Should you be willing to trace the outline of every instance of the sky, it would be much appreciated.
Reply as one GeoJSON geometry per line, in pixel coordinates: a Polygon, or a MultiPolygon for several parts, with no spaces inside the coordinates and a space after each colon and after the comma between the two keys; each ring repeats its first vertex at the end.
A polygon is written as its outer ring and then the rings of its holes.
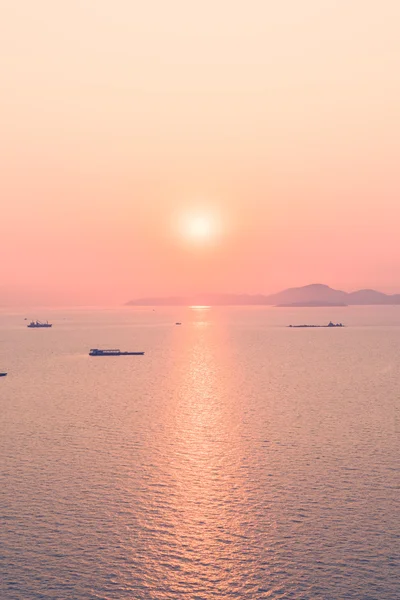
{"type": "Polygon", "coordinates": [[[400,293],[400,176],[398,166],[400,151],[400,1],[391,0],[70,0],[3,0],[0,24],[0,304],[120,304],[137,297],[205,292],[270,293],[287,287],[319,282],[350,291],[367,286],[400,293]]]}

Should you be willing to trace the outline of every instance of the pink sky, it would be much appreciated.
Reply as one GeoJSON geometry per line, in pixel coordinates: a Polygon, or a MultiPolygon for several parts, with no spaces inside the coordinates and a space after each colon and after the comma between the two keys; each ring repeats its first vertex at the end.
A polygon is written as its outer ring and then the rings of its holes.
{"type": "Polygon", "coordinates": [[[320,282],[348,290],[364,287],[400,292],[400,177],[398,165],[400,153],[400,2],[396,0],[187,0],[67,0],[5,0],[0,21],[0,204],[0,303],[118,304],[138,296],[214,292],[270,293],[289,286],[320,282]],[[175,221],[191,210],[218,216],[221,229],[209,244],[193,244],[176,232],[175,221]]]}

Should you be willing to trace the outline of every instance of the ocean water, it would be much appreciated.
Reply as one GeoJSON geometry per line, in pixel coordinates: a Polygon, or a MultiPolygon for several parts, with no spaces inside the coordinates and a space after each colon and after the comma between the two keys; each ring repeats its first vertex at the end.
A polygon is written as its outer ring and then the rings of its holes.
{"type": "Polygon", "coordinates": [[[302,599],[398,600],[400,596],[399,423],[400,393],[400,307],[321,309],[223,308],[190,308],[42,311],[38,314],[0,312],[0,368],[9,374],[0,380],[0,600],[47,600],[302,599]],[[144,357],[90,358],[87,353],[92,346],[146,351],[144,357]],[[349,325],[343,329],[288,329],[284,325],[307,322],[324,323],[332,319],[349,325]],[[24,316],[53,320],[50,330],[27,330],[24,316]]]}

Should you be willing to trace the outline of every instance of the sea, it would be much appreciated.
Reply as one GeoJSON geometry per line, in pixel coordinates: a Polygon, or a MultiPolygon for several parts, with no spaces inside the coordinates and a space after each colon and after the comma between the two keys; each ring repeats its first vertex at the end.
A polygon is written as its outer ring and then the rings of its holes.
{"type": "Polygon", "coordinates": [[[0,600],[209,600],[213,599],[396,600],[400,599],[400,306],[386,307],[289,308],[257,307],[91,308],[0,311],[0,370],[9,372],[0,382],[0,600]],[[145,356],[89,357],[91,347],[145,352],[145,356]],[[289,329],[288,324],[325,324],[332,320],[347,325],[343,328],[289,329]],[[27,329],[30,318],[52,321],[52,329],[27,329]]]}

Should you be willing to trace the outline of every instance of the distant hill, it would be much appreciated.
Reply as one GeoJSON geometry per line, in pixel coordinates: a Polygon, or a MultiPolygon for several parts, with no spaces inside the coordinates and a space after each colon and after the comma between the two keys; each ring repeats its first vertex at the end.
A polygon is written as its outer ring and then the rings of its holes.
{"type": "Polygon", "coordinates": [[[388,295],[378,291],[366,289],[349,293],[331,288],[322,284],[313,284],[300,287],[287,289],[275,294],[269,295],[213,294],[202,294],[189,297],[176,296],[172,297],[166,297],[141,298],[128,302],[127,305],[134,306],[193,306],[208,305],[212,306],[259,305],[285,306],[298,307],[310,306],[314,307],[321,306],[373,305],[400,305],[400,294],[388,295]]]}
{"type": "Polygon", "coordinates": [[[400,304],[400,294],[388,295],[378,291],[367,289],[349,293],[339,290],[333,289],[326,285],[320,284],[313,284],[302,287],[291,288],[274,295],[267,297],[267,304],[305,304],[314,305],[319,302],[322,305],[332,304],[341,305],[392,305],[400,304]]]}
{"type": "Polygon", "coordinates": [[[361,290],[348,294],[348,304],[358,305],[362,304],[366,305],[393,304],[400,304],[400,294],[391,295],[387,295],[381,292],[369,289],[364,289],[366,290],[361,290]]]}
{"type": "Polygon", "coordinates": [[[303,304],[307,303],[308,304],[313,303],[348,304],[348,293],[339,290],[335,290],[326,285],[320,284],[312,284],[301,287],[287,289],[275,294],[266,297],[266,304],[279,305],[291,305],[299,303],[303,304]]]}

